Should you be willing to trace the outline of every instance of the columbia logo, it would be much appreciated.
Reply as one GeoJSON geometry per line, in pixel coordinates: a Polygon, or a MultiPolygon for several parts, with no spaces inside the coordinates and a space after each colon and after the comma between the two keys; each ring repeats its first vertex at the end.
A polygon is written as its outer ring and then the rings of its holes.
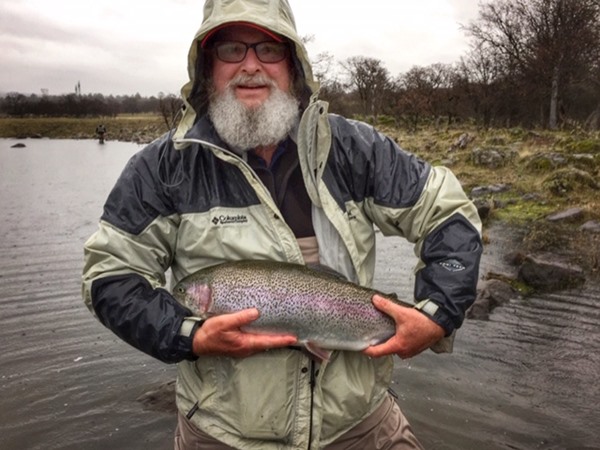
{"type": "Polygon", "coordinates": [[[447,270],[451,272],[459,272],[466,269],[466,267],[456,259],[451,259],[443,261],[437,263],[441,266],[447,270]]]}
{"type": "Polygon", "coordinates": [[[248,218],[244,215],[232,215],[234,216],[226,215],[222,215],[216,216],[211,220],[214,225],[222,225],[239,224],[243,224],[248,223],[248,218]]]}

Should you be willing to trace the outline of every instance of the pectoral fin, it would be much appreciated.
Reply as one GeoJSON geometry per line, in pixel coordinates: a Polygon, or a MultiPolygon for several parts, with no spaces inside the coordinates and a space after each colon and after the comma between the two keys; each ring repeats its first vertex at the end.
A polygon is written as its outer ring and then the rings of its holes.
{"type": "Polygon", "coordinates": [[[330,350],[324,349],[319,346],[313,342],[308,341],[303,343],[303,344],[306,349],[316,360],[320,362],[329,361],[332,351],[330,350]]]}

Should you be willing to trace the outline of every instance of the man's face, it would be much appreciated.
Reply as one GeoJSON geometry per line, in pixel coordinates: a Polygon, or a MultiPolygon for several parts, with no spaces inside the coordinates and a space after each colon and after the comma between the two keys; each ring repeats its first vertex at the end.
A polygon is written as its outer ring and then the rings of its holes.
{"type": "MultiPolygon", "coordinates": [[[[278,88],[285,92],[289,92],[291,83],[290,70],[290,58],[288,57],[279,62],[273,63],[263,63],[257,57],[254,49],[249,48],[244,59],[236,64],[222,61],[215,56],[213,58],[213,81],[216,94],[221,94],[226,91],[229,82],[239,75],[250,77],[258,75],[271,79],[278,88]]],[[[253,109],[263,104],[271,94],[273,87],[265,84],[248,81],[232,85],[233,92],[236,98],[247,107],[253,109]]],[[[272,41],[272,38],[258,30],[238,25],[240,26],[232,26],[220,31],[216,39],[220,41],[237,41],[252,44],[267,41],[272,41]]]]}

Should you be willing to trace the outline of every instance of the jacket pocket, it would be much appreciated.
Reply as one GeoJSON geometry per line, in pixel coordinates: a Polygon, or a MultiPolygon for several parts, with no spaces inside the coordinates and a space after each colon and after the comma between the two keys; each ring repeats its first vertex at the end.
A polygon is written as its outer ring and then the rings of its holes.
{"type": "Polygon", "coordinates": [[[301,352],[282,349],[261,353],[245,359],[236,359],[224,358],[220,359],[222,375],[220,379],[219,399],[216,403],[221,419],[237,434],[245,438],[284,442],[290,440],[294,422],[294,406],[296,402],[297,374],[301,352]]]}

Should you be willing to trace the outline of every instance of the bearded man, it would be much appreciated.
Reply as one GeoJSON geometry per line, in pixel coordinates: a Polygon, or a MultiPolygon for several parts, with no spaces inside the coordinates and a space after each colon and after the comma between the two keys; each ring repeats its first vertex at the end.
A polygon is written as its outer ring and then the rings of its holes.
{"type": "Polygon", "coordinates": [[[174,448],[247,449],[422,449],[389,391],[394,355],[408,359],[451,335],[463,322],[465,311],[474,300],[481,250],[481,225],[476,210],[449,169],[432,166],[399,148],[392,140],[365,124],[327,113],[327,103],[320,101],[305,47],[297,33],[291,9],[286,0],[206,0],[202,25],[194,38],[188,60],[190,80],[181,90],[185,108],[177,130],[155,141],[132,158],[107,199],[98,230],[86,243],[83,289],[85,303],[105,326],[134,347],[164,362],[178,364],[177,397],[178,421],[174,448]],[[413,242],[419,259],[415,280],[414,308],[402,307],[375,295],[372,303],[395,320],[397,333],[387,341],[361,351],[334,351],[328,361],[317,361],[298,349],[294,335],[249,334],[241,330],[260,316],[256,308],[200,320],[164,289],[167,270],[171,270],[173,283],[202,268],[233,260],[270,260],[302,264],[319,263],[366,287],[372,284],[375,266],[375,225],[386,235],[401,235],[413,242]]]}

